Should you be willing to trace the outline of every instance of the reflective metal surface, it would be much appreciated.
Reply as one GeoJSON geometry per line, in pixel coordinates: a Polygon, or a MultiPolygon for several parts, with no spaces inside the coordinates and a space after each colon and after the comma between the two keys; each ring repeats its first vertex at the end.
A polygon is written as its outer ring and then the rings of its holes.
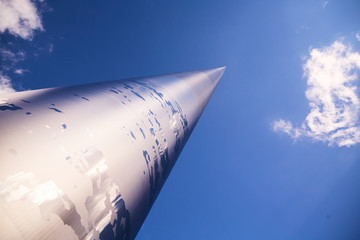
{"type": "Polygon", "coordinates": [[[201,71],[197,71],[68,87],[55,88],[21,92],[0,96],[0,239],[133,239],[136,235],[208,101],[223,73],[226,68],[219,68],[201,71]]]}

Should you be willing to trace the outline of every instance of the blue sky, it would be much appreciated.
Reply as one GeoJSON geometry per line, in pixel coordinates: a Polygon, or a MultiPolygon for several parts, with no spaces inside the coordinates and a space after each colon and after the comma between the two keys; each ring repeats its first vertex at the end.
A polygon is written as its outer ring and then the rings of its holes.
{"type": "Polygon", "coordinates": [[[302,1],[204,1],[143,1],[139,0],[125,1],[60,1],[0,0],[0,91],[15,91],[78,84],[225,66],[228,68],[138,235],[138,239],[360,239],[360,174],[360,115],[359,90],[360,48],[360,2],[356,0],[302,1]]]}

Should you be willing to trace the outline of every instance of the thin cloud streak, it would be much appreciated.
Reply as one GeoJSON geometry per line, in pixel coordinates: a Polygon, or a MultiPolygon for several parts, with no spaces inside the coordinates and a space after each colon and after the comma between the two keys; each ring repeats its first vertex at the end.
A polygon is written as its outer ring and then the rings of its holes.
{"type": "Polygon", "coordinates": [[[326,1],[323,1],[322,3],[322,7],[325,8],[328,4],[330,2],[326,1]]]}
{"type": "Polygon", "coordinates": [[[352,50],[350,46],[346,46],[342,42],[336,41],[332,45],[319,49],[312,49],[310,53],[310,57],[303,67],[304,71],[304,75],[307,79],[307,85],[306,96],[309,102],[310,112],[303,123],[298,127],[294,127],[291,122],[281,119],[272,123],[273,130],[279,132],[284,132],[294,139],[307,138],[316,141],[324,142],[331,146],[351,146],[360,142],[360,101],[357,94],[358,90],[355,83],[358,78],[357,71],[360,71],[360,54],[352,50]]]}

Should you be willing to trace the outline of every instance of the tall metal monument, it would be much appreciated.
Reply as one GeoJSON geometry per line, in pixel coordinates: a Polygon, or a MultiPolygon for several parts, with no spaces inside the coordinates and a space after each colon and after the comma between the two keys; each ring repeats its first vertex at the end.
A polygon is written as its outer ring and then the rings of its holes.
{"type": "Polygon", "coordinates": [[[20,92],[0,96],[0,239],[134,239],[205,107],[224,71],[225,67],[221,68],[107,82],[20,92]]]}

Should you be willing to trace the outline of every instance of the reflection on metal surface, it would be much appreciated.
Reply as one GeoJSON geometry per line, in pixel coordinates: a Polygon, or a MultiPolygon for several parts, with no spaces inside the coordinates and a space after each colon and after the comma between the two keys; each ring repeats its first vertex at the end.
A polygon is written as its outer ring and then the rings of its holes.
{"type": "Polygon", "coordinates": [[[136,235],[191,133],[224,71],[224,68],[206,70],[84,85],[20,92],[0,96],[0,239],[133,239],[136,235]]]}
{"type": "Polygon", "coordinates": [[[63,193],[51,180],[40,183],[34,179],[34,174],[30,173],[19,172],[19,173],[8,177],[4,182],[1,182],[0,197],[6,201],[23,200],[28,200],[38,205],[48,202],[63,196],[63,193]]]}

